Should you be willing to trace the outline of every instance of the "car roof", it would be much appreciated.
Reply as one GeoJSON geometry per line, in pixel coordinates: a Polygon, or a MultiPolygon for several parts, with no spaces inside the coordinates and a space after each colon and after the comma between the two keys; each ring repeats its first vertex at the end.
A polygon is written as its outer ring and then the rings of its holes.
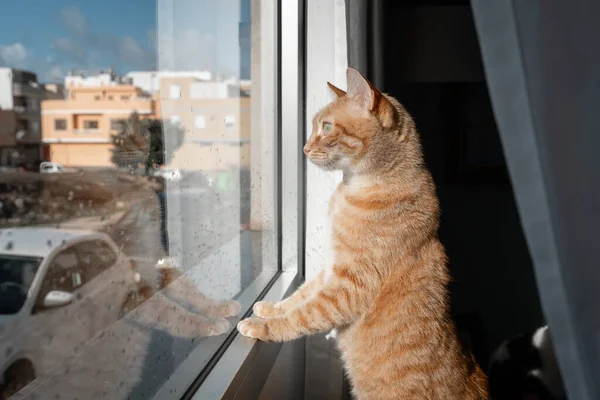
{"type": "Polygon", "coordinates": [[[53,251],[67,242],[75,240],[104,238],[108,237],[104,233],[84,230],[68,229],[45,227],[18,227],[16,228],[10,228],[0,229],[0,254],[5,255],[15,255],[39,257],[46,257],[53,251]]]}

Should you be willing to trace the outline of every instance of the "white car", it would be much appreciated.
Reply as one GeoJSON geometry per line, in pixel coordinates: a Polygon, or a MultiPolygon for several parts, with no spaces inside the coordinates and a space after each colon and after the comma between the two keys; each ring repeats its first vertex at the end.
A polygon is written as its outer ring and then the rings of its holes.
{"type": "Polygon", "coordinates": [[[181,170],[177,169],[171,169],[164,168],[156,170],[153,174],[153,175],[157,177],[161,177],[168,181],[176,182],[181,181],[182,177],[183,177],[182,174],[181,170]]]}
{"type": "Polygon", "coordinates": [[[39,172],[42,173],[61,173],[65,172],[65,168],[60,164],[52,162],[42,162],[41,164],[40,162],[39,172]]]}
{"type": "Polygon", "coordinates": [[[87,342],[120,318],[120,306],[125,298],[136,286],[139,276],[132,264],[107,234],[97,232],[37,227],[0,229],[0,399],[3,387],[6,398],[17,392],[34,379],[45,375],[65,358],[79,350],[87,342]]]}

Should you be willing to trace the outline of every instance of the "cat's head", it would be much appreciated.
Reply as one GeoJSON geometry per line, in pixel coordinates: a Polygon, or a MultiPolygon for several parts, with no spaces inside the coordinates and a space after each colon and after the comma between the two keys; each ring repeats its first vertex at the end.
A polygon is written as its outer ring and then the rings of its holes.
{"type": "Polygon", "coordinates": [[[381,159],[380,153],[388,148],[390,143],[399,139],[399,127],[400,121],[399,110],[401,106],[394,100],[380,93],[370,82],[354,69],[348,67],[347,74],[347,93],[328,82],[329,87],[335,96],[335,100],[323,108],[314,116],[312,124],[312,133],[304,148],[304,153],[312,163],[326,170],[338,170],[355,171],[366,168],[370,165],[372,160],[381,159]]]}

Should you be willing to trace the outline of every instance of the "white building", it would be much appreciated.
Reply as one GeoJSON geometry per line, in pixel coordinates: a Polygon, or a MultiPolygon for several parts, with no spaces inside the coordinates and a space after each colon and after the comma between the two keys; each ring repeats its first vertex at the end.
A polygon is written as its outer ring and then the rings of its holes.
{"type": "Polygon", "coordinates": [[[158,93],[160,89],[160,80],[163,78],[191,78],[203,82],[207,82],[211,81],[213,77],[211,71],[133,71],[126,74],[125,77],[130,83],[146,92],[150,94],[158,93]]]}
{"type": "Polygon", "coordinates": [[[84,87],[111,86],[115,86],[121,84],[121,78],[117,75],[115,71],[109,69],[105,71],[100,71],[99,73],[87,76],[82,73],[74,73],[72,70],[66,78],[65,76],[65,87],[69,88],[73,86],[84,87]]]}

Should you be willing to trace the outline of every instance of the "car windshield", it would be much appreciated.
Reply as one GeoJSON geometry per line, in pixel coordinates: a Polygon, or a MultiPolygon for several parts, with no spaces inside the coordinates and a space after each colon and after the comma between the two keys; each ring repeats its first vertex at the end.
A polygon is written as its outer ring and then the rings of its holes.
{"type": "Polygon", "coordinates": [[[0,255],[0,315],[15,314],[19,312],[27,298],[27,294],[36,274],[41,262],[41,258],[0,255]]]}

